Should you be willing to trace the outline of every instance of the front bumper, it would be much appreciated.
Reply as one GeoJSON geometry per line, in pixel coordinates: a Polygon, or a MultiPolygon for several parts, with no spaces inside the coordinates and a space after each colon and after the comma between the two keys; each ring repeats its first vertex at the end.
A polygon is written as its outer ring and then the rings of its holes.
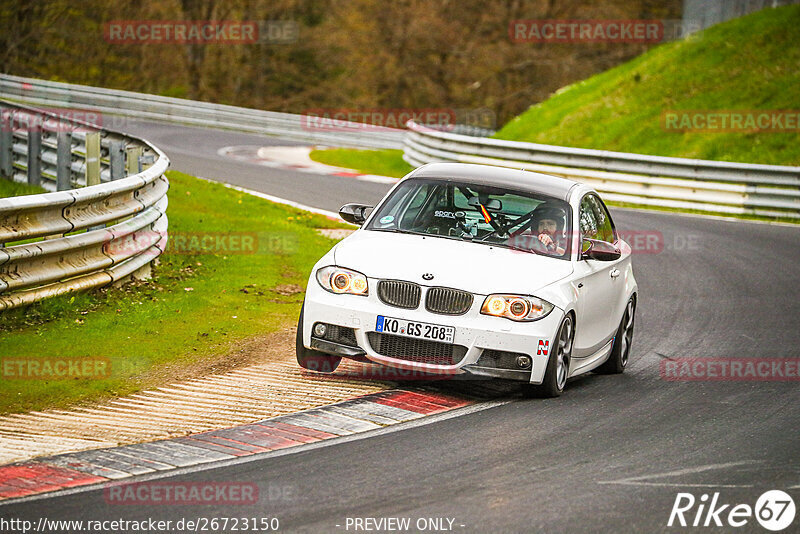
{"type": "Polygon", "coordinates": [[[556,307],[545,318],[531,322],[517,322],[503,318],[481,315],[479,311],[486,295],[476,295],[471,308],[466,314],[458,316],[441,315],[427,311],[422,303],[417,309],[411,310],[390,306],[380,301],[375,290],[378,280],[369,278],[370,295],[366,296],[332,294],[321,288],[312,273],[306,294],[303,317],[303,342],[305,347],[363,361],[370,361],[392,367],[421,373],[445,375],[466,374],[520,380],[537,384],[542,382],[557,330],[564,316],[564,311],[556,307]],[[377,315],[455,327],[454,344],[466,347],[466,354],[454,365],[443,365],[413,361],[380,354],[370,344],[367,333],[375,331],[377,315]],[[312,326],[319,322],[353,329],[358,348],[313,337],[312,326]],[[531,370],[521,370],[515,367],[501,368],[486,365],[486,358],[480,359],[488,351],[500,351],[528,355],[531,359],[531,370]]]}

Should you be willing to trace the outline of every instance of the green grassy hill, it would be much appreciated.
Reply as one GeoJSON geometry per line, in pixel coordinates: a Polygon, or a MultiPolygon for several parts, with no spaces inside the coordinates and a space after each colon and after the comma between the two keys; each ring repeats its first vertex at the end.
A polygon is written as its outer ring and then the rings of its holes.
{"type": "Polygon", "coordinates": [[[511,121],[496,134],[498,138],[558,145],[668,156],[773,164],[800,165],[800,138],[796,121],[794,132],[691,132],[669,131],[662,126],[662,113],[674,110],[795,110],[800,110],[800,4],[776,9],[768,9],[712,27],[685,40],[659,46],[627,63],[563,89],[511,121]]]}

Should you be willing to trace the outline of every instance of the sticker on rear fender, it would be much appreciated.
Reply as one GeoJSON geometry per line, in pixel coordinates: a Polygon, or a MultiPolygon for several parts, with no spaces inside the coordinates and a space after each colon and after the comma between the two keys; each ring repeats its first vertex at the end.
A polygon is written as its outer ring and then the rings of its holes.
{"type": "Polygon", "coordinates": [[[414,338],[450,343],[454,342],[455,327],[438,325],[387,317],[378,315],[376,323],[376,332],[391,334],[414,338]]]}

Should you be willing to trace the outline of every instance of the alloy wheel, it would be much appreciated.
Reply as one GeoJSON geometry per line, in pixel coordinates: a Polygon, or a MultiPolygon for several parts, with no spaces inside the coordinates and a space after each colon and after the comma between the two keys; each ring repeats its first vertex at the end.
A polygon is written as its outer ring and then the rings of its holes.
{"type": "Polygon", "coordinates": [[[569,366],[569,360],[572,348],[572,320],[568,315],[560,331],[557,345],[556,360],[556,383],[559,390],[563,389],[566,382],[569,366]]]}
{"type": "Polygon", "coordinates": [[[620,356],[622,365],[625,366],[627,363],[633,335],[634,319],[634,315],[635,307],[633,299],[630,299],[627,305],[623,322],[624,323],[621,341],[621,352],[620,356]]]}

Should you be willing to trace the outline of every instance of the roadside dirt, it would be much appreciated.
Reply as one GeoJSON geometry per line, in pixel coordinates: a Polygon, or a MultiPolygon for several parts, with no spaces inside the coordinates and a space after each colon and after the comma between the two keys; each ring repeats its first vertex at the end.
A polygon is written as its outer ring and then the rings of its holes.
{"type": "Polygon", "coordinates": [[[157,375],[159,382],[169,382],[199,378],[215,374],[225,373],[246,366],[286,360],[287,355],[294,354],[294,348],[296,328],[286,326],[279,331],[264,335],[256,336],[230,344],[228,350],[224,350],[212,357],[205,357],[201,360],[189,363],[172,364],[168,363],[148,372],[147,381],[157,375]]]}

